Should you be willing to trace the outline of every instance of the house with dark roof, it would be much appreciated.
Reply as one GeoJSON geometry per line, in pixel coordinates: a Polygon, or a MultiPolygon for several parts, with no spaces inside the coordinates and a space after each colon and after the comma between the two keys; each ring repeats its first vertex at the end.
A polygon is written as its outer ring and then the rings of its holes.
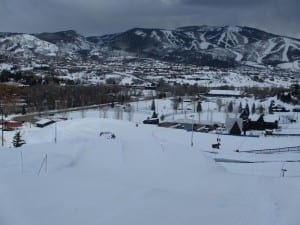
{"type": "Polygon", "coordinates": [[[248,130],[259,130],[274,129],[278,129],[279,116],[274,114],[265,115],[263,114],[252,114],[254,115],[250,115],[247,121],[245,121],[247,129],[248,130]]]}
{"type": "Polygon", "coordinates": [[[225,126],[228,131],[229,134],[234,135],[241,135],[241,134],[243,130],[243,123],[242,119],[238,118],[227,118],[225,122],[225,126]]]}
{"type": "Polygon", "coordinates": [[[35,125],[38,127],[42,128],[54,123],[55,123],[55,121],[48,119],[44,118],[46,119],[42,119],[36,122],[35,125]]]}

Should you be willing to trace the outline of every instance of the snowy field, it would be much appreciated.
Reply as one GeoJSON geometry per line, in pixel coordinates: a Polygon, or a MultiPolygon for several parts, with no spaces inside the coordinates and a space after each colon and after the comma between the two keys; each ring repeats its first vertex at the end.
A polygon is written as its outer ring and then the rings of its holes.
{"type": "MultiPolygon", "coordinates": [[[[10,147],[14,132],[5,132],[5,146],[0,153],[0,177],[1,181],[0,192],[0,225],[51,225],[55,224],[90,225],[126,224],[130,225],[201,224],[231,224],[298,225],[300,220],[298,209],[300,198],[300,174],[299,153],[257,154],[241,152],[246,150],[293,146],[300,146],[300,139],[296,137],[245,137],[193,132],[141,124],[142,120],[151,115],[149,108],[150,102],[141,102],[133,105],[136,111],[133,116],[126,113],[121,114],[110,110],[106,112],[94,110],[72,112],[67,115],[70,120],[62,120],[44,128],[39,128],[26,124],[20,132],[27,143],[18,149],[10,147]],[[233,163],[215,162],[215,159],[246,160],[256,163],[233,163]],[[220,150],[211,149],[211,144],[215,143],[218,136],[221,140],[220,150]],[[111,132],[117,137],[113,140],[107,135],[99,136],[100,132],[111,132]],[[280,176],[282,167],[288,170],[284,177],[280,176]],[[240,152],[234,152],[238,148],[240,152]]],[[[157,101],[157,111],[161,113],[172,114],[168,101],[157,101]]],[[[204,105],[204,114],[200,116],[206,119],[204,105]]],[[[216,105],[209,103],[207,107],[216,105]]],[[[183,113],[175,116],[185,116],[183,113]]]]}

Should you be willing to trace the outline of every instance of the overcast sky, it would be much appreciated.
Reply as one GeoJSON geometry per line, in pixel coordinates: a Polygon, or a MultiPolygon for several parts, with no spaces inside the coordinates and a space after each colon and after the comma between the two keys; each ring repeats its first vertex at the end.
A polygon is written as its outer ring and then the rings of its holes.
{"type": "Polygon", "coordinates": [[[49,32],[73,29],[84,35],[100,35],[124,31],[135,27],[158,28],[172,29],[180,26],[197,25],[238,25],[255,27],[261,29],[271,32],[300,38],[300,0],[0,0],[0,31],[36,33],[39,32],[49,32]]]}

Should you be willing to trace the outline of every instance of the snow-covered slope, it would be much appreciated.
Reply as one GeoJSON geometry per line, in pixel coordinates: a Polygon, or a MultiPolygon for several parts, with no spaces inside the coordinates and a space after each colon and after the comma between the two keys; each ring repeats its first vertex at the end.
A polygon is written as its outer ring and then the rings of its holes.
{"type": "Polygon", "coordinates": [[[1,38],[0,39],[0,51],[5,52],[7,52],[12,55],[21,55],[25,57],[29,57],[33,55],[33,54],[37,54],[47,56],[55,56],[57,53],[59,49],[56,45],[39,39],[32,35],[26,34],[18,34],[9,36],[1,38]]]}
{"type": "Polygon", "coordinates": [[[83,54],[89,53],[93,48],[94,44],[90,42],[83,36],[78,34],[74,31],[63,31],[61,32],[52,33],[30,34],[4,34],[0,35],[0,52],[5,55],[14,56],[23,56],[25,59],[35,57],[42,59],[43,56],[49,57],[53,57],[59,55],[71,55],[83,54]]]}
{"type": "Polygon", "coordinates": [[[106,41],[110,46],[117,49],[121,49],[129,51],[136,51],[161,52],[172,49],[176,49],[187,50],[189,43],[193,40],[186,35],[180,32],[170,30],[156,29],[135,28],[120,34],[111,37],[111,39],[106,41]]]}
{"type": "MultiPolygon", "coordinates": [[[[7,225],[41,224],[45,225],[62,224],[80,225],[85,224],[93,225],[106,224],[155,225],[210,224],[236,225],[249,224],[280,225],[284,224],[297,225],[300,219],[298,211],[299,198],[299,177],[279,177],[281,163],[267,166],[269,172],[274,171],[275,177],[260,175],[231,174],[205,154],[204,149],[216,140],[217,135],[194,133],[194,147],[190,146],[191,133],[183,130],[160,128],[149,125],[140,125],[136,128],[135,123],[99,118],[86,118],[59,122],[56,126],[57,132],[57,144],[53,142],[55,125],[44,128],[26,127],[22,132],[27,144],[17,149],[4,148],[0,152],[0,178],[2,183],[0,190],[0,224],[7,225]],[[99,136],[100,131],[109,131],[116,135],[116,139],[109,139],[105,135],[99,136]]],[[[250,145],[263,144],[265,139],[234,137],[228,135],[220,137],[223,144],[227,147],[246,142],[250,145]]],[[[290,166],[288,174],[295,170],[299,172],[299,168],[290,166]]],[[[243,172],[243,164],[237,164],[239,173],[243,172]]],[[[300,142],[292,138],[293,142],[300,142]]],[[[231,151],[223,149],[219,151],[231,151]]]]}
{"type": "Polygon", "coordinates": [[[266,40],[268,41],[259,41],[249,46],[249,52],[248,59],[260,63],[282,63],[293,62],[299,59],[300,47],[300,41],[298,40],[288,38],[284,37],[275,37],[277,38],[273,38],[266,40]]]}
{"type": "Polygon", "coordinates": [[[246,44],[249,42],[248,37],[241,34],[242,28],[235,26],[217,27],[213,27],[204,26],[200,27],[196,27],[178,28],[181,32],[183,32],[197,40],[204,42],[209,43],[215,46],[218,46],[224,48],[229,48],[234,47],[240,45],[246,44]]]}
{"type": "Polygon", "coordinates": [[[37,34],[36,36],[41,39],[46,41],[57,45],[60,49],[62,53],[71,53],[79,51],[90,51],[92,47],[92,43],[88,41],[85,37],[72,30],[68,30],[70,31],[64,31],[53,33],[45,33],[37,34]]]}

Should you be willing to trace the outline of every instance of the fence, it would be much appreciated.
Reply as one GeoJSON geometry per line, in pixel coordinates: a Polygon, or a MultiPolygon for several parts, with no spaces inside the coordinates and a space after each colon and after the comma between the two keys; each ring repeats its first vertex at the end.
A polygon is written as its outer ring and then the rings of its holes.
{"type": "Polygon", "coordinates": [[[247,153],[264,154],[280,153],[283,152],[299,152],[300,154],[300,146],[297,146],[293,147],[287,147],[279,148],[267,149],[253,150],[241,151],[239,152],[247,153]]]}

